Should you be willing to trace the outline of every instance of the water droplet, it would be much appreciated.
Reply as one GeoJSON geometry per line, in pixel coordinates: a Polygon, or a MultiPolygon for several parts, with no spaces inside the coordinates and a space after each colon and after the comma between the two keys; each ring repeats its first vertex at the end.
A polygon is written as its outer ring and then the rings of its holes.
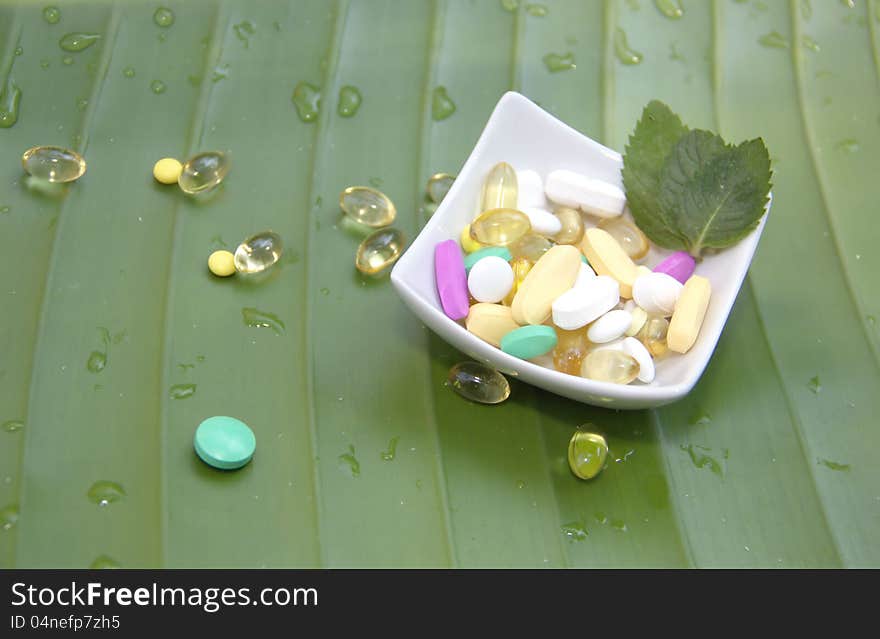
{"type": "Polygon", "coordinates": [[[48,6],[43,9],[42,14],[44,20],[49,24],[56,24],[60,21],[61,17],[61,11],[56,7],[52,6],[48,6]]]}
{"type": "Polygon", "coordinates": [[[98,34],[86,33],[67,33],[59,41],[60,48],[68,52],[80,52],[90,47],[102,37],[98,34]]]}
{"type": "Polygon", "coordinates": [[[49,68],[50,66],[50,60],[44,58],[40,60],[40,67],[45,70],[49,68]]]}
{"type": "Polygon", "coordinates": [[[19,506],[16,504],[11,504],[0,509],[0,529],[7,532],[15,526],[19,518],[19,506]]]}
{"type": "Polygon", "coordinates": [[[464,398],[474,402],[486,404],[497,404],[506,400],[510,394],[510,386],[508,380],[499,372],[482,364],[475,362],[466,361],[454,365],[450,370],[447,377],[446,384],[464,398]]]}
{"type": "Polygon", "coordinates": [[[214,68],[212,72],[211,82],[216,83],[227,78],[230,66],[228,63],[227,64],[219,65],[214,68]]]}
{"type": "Polygon", "coordinates": [[[628,42],[626,34],[623,29],[618,27],[615,31],[614,44],[615,55],[620,62],[625,65],[636,65],[642,62],[643,58],[642,54],[630,48],[628,42]]]}
{"type": "Polygon", "coordinates": [[[576,430],[569,442],[568,451],[568,457],[569,467],[574,475],[581,479],[591,479],[597,476],[605,467],[608,451],[608,446],[605,438],[601,435],[580,428],[590,428],[592,425],[586,424],[576,430]]]}
{"type": "Polygon", "coordinates": [[[118,569],[122,567],[117,561],[106,555],[100,555],[89,566],[90,569],[118,569]]]}
{"type": "Polygon", "coordinates": [[[576,69],[573,53],[568,52],[564,54],[548,53],[543,58],[544,66],[552,73],[576,69]]]}
{"type": "Polygon", "coordinates": [[[244,240],[236,249],[234,254],[235,268],[240,273],[252,274],[264,271],[278,262],[283,252],[283,243],[280,236],[272,231],[265,231],[256,234],[244,240]]]}
{"type": "Polygon", "coordinates": [[[155,12],[153,16],[153,20],[156,25],[163,28],[167,28],[174,24],[175,17],[173,12],[170,8],[160,7],[155,12]]]}
{"type": "Polygon", "coordinates": [[[92,502],[102,507],[120,500],[126,496],[126,492],[119,483],[107,480],[100,480],[91,485],[87,493],[88,499],[92,502]]]}
{"type": "Polygon", "coordinates": [[[855,153],[859,151],[860,147],[858,141],[854,138],[847,138],[837,142],[835,145],[835,149],[848,153],[855,153]]]}
{"type": "Polygon", "coordinates": [[[255,25],[249,21],[244,21],[233,26],[235,32],[238,39],[244,43],[245,48],[249,48],[249,37],[255,33],[255,25]]]}
{"type": "Polygon", "coordinates": [[[128,78],[132,78],[135,77],[135,69],[130,66],[123,69],[123,73],[124,77],[128,78]]]}
{"type": "Polygon", "coordinates": [[[455,175],[440,172],[433,175],[428,179],[426,191],[428,198],[435,203],[440,203],[454,183],[455,175]]]}
{"type": "Polygon", "coordinates": [[[582,541],[587,538],[588,534],[585,523],[581,520],[577,521],[574,521],[561,525],[561,532],[569,541],[576,542],[582,541]]]}
{"type": "Polygon", "coordinates": [[[501,7],[505,10],[509,12],[516,12],[519,6],[519,0],[500,0],[501,7]]]}
{"type": "Polygon", "coordinates": [[[535,17],[545,17],[549,12],[548,8],[542,4],[526,4],[526,11],[530,16],[535,17]]]}
{"type": "Polygon", "coordinates": [[[360,466],[359,462],[355,456],[355,449],[353,445],[348,445],[348,452],[338,455],[339,467],[347,474],[353,478],[360,476],[360,466]]]}
{"type": "Polygon", "coordinates": [[[184,384],[176,384],[171,386],[169,390],[169,395],[171,399],[179,400],[180,399],[186,399],[194,395],[197,387],[196,384],[190,383],[184,384]]]}
{"type": "Polygon", "coordinates": [[[368,275],[376,275],[392,265],[402,254],[405,244],[405,238],[401,231],[393,228],[385,228],[374,232],[365,238],[359,246],[356,253],[355,266],[361,272],[368,275]]]}
{"type": "Polygon", "coordinates": [[[76,106],[79,111],[85,111],[89,103],[87,99],[83,98],[78,98],[76,102],[76,106]]]}
{"type": "Polygon", "coordinates": [[[809,21],[811,19],[813,11],[812,7],[811,0],[801,0],[800,4],[802,17],[805,21],[809,21]]]}
{"type": "Polygon", "coordinates": [[[851,467],[849,464],[845,464],[833,461],[823,458],[817,458],[817,463],[826,467],[832,470],[839,471],[849,471],[851,467]]]}
{"type": "Polygon", "coordinates": [[[390,439],[387,450],[381,453],[381,458],[385,461],[393,461],[395,458],[397,445],[400,438],[398,436],[390,439]]]}
{"type": "Polygon", "coordinates": [[[432,119],[436,121],[441,121],[450,117],[456,111],[456,105],[448,95],[445,86],[438,86],[433,90],[432,103],[432,119]]]}
{"type": "Polygon", "coordinates": [[[24,422],[19,420],[9,420],[2,423],[2,428],[5,432],[12,433],[20,431],[24,428],[24,422]]]}
{"type": "Polygon", "coordinates": [[[107,361],[107,353],[105,352],[95,350],[89,355],[86,366],[87,370],[92,373],[100,373],[105,368],[107,361]]]}
{"type": "Polygon", "coordinates": [[[517,489],[524,489],[526,485],[526,482],[520,479],[521,480],[517,480],[516,485],[517,489]]]}
{"type": "Polygon", "coordinates": [[[370,227],[377,228],[390,225],[396,219],[396,207],[387,195],[373,188],[360,186],[354,186],[345,188],[340,194],[339,201],[340,207],[347,216],[356,222],[370,227]]]}
{"type": "Polygon", "coordinates": [[[21,46],[17,46],[14,50],[14,54],[15,56],[19,56],[23,55],[23,49],[21,46]]]}
{"type": "Polygon", "coordinates": [[[704,453],[711,452],[711,449],[697,445],[689,444],[687,445],[681,444],[680,449],[688,454],[694,466],[701,469],[706,467],[713,473],[719,476],[723,476],[723,471],[720,461],[711,456],[704,453]]]}
{"type": "Polygon", "coordinates": [[[338,103],[338,112],[341,117],[352,117],[357,113],[362,101],[362,97],[360,91],[354,86],[347,85],[340,88],[338,103]]]}
{"type": "Polygon", "coordinates": [[[166,86],[164,82],[160,80],[156,79],[151,82],[150,87],[151,91],[155,94],[160,95],[158,94],[163,94],[166,90],[166,86]]]}
{"type": "Polygon", "coordinates": [[[83,175],[86,170],[86,162],[78,153],[64,148],[51,146],[42,146],[29,148],[22,156],[22,165],[27,174],[39,180],[55,183],[64,183],[74,181],[83,175]]]}
{"type": "Polygon", "coordinates": [[[320,90],[315,86],[305,81],[301,81],[296,85],[292,96],[292,100],[296,108],[298,116],[303,122],[312,122],[316,120],[320,112],[321,98],[320,90]]]}
{"type": "Polygon", "coordinates": [[[187,160],[183,166],[178,182],[179,187],[186,193],[191,195],[205,193],[215,188],[224,180],[230,169],[230,160],[225,153],[214,151],[198,153],[187,160]]]}
{"type": "Polygon", "coordinates": [[[822,386],[820,382],[819,376],[815,376],[811,378],[807,386],[810,391],[817,395],[822,391],[822,386]]]}
{"type": "Polygon", "coordinates": [[[253,328],[269,328],[277,335],[284,333],[285,325],[283,321],[274,314],[256,309],[252,307],[242,308],[243,323],[247,326],[253,328]]]}
{"type": "Polygon", "coordinates": [[[784,49],[789,47],[789,42],[787,38],[776,30],[759,37],[758,41],[763,47],[784,49]]]}
{"type": "Polygon", "coordinates": [[[818,43],[814,39],[807,35],[802,36],[802,43],[805,48],[815,53],[820,52],[820,47],[818,43]]]}
{"type": "Polygon", "coordinates": [[[20,89],[15,83],[11,75],[7,75],[6,81],[0,90],[0,128],[9,128],[16,124],[19,116],[19,110],[22,93],[20,89]]]}
{"type": "Polygon", "coordinates": [[[662,14],[668,18],[673,19],[678,19],[682,17],[684,13],[682,6],[678,0],[655,0],[655,5],[662,14]]]}
{"type": "Polygon", "coordinates": [[[611,519],[610,524],[611,528],[617,532],[627,532],[628,528],[626,522],[620,519],[611,519]]]}
{"type": "Polygon", "coordinates": [[[703,410],[699,410],[692,416],[689,422],[692,425],[707,425],[711,423],[711,415],[707,412],[703,410]]]}
{"type": "Polygon", "coordinates": [[[74,59],[70,56],[64,56],[62,59],[62,63],[67,66],[69,66],[73,64],[74,63],[74,59]]]}

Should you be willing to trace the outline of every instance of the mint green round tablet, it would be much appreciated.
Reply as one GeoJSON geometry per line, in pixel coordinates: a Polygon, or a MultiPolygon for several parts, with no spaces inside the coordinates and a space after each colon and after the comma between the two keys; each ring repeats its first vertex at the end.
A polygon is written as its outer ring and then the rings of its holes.
{"type": "Polygon", "coordinates": [[[501,340],[501,349],[509,354],[522,359],[530,359],[544,354],[552,350],[556,345],[558,340],[555,331],[552,327],[543,325],[531,325],[521,327],[510,332],[503,336],[501,340]]]}
{"type": "Polygon", "coordinates": [[[194,447],[197,454],[204,462],[216,468],[228,470],[241,468],[249,462],[254,454],[256,442],[254,433],[245,423],[232,417],[224,416],[215,416],[204,420],[197,428],[194,438],[194,447]]]}
{"type": "Polygon", "coordinates": [[[493,256],[500,257],[506,261],[512,260],[512,255],[508,248],[500,246],[491,246],[489,247],[485,247],[465,256],[464,261],[465,267],[468,272],[478,261],[486,257],[493,256]]]}

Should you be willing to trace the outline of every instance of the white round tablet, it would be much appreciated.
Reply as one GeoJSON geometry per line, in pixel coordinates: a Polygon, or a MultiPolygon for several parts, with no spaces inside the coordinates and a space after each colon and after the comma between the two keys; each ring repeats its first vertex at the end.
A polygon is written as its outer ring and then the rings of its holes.
{"type": "Polygon", "coordinates": [[[479,260],[472,266],[468,275],[468,288],[472,297],[480,302],[493,303],[499,302],[505,298],[512,288],[514,280],[514,273],[508,262],[499,256],[488,256],[479,260]]]}

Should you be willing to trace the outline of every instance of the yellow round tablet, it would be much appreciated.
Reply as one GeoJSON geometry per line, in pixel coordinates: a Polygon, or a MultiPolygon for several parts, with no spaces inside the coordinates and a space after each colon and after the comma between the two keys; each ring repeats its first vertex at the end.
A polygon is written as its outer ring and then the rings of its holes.
{"type": "Polygon", "coordinates": [[[153,175],[156,180],[163,184],[176,184],[182,171],[182,166],[181,162],[174,158],[163,158],[156,162],[153,168],[153,175]]]}
{"type": "Polygon", "coordinates": [[[215,275],[221,277],[227,277],[235,273],[234,253],[224,250],[217,250],[210,255],[208,261],[209,270],[215,275]]]}

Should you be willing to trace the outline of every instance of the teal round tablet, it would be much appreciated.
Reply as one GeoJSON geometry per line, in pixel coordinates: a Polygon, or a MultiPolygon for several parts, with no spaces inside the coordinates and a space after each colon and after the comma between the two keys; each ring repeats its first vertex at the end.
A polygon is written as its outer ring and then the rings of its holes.
{"type": "Polygon", "coordinates": [[[491,246],[489,247],[485,247],[465,256],[464,260],[466,271],[468,271],[481,259],[491,256],[495,256],[500,257],[506,261],[512,260],[512,255],[507,247],[495,246],[491,246]]]}
{"type": "Polygon", "coordinates": [[[216,468],[228,470],[241,468],[251,460],[255,450],[256,442],[254,433],[245,423],[232,417],[224,416],[215,416],[204,420],[196,430],[194,438],[194,447],[197,454],[204,462],[216,468]]]}
{"type": "Polygon", "coordinates": [[[552,327],[544,325],[531,325],[521,327],[510,332],[503,336],[501,340],[501,349],[509,354],[522,359],[530,359],[545,354],[550,351],[556,346],[558,339],[555,331],[552,327]]]}

